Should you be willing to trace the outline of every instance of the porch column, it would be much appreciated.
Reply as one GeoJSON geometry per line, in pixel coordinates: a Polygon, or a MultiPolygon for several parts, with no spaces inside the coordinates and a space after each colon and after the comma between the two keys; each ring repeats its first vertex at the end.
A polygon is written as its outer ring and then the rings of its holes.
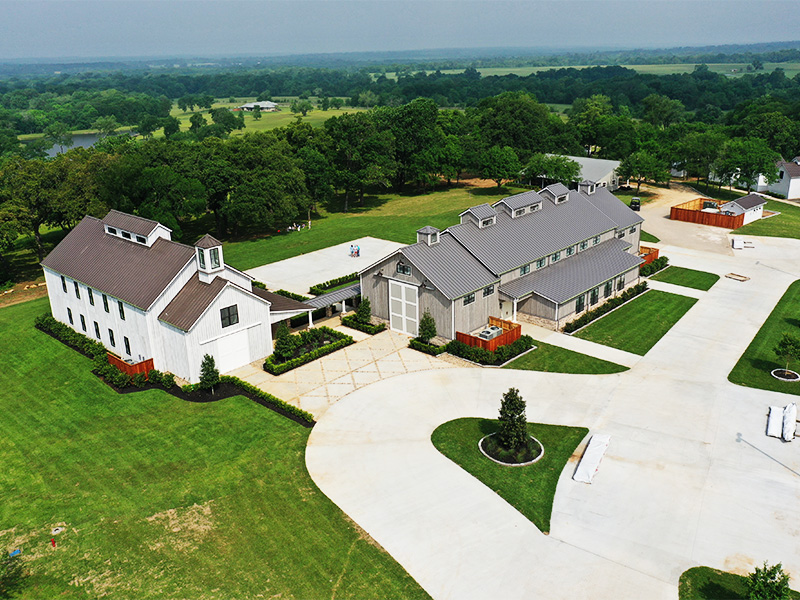
{"type": "Polygon", "coordinates": [[[312,311],[309,310],[307,313],[308,317],[308,327],[311,328],[313,327],[313,324],[312,311]]]}
{"type": "Polygon", "coordinates": [[[514,298],[516,299],[513,299],[513,314],[512,321],[516,323],[517,321],[517,309],[518,299],[514,298]]]}

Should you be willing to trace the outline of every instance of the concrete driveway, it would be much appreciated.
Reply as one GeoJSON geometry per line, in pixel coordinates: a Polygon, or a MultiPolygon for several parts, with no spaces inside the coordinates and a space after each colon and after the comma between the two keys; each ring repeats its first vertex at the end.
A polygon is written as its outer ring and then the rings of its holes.
{"type": "Polygon", "coordinates": [[[398,376],[353,392],[328,409],[312,432],[306,454],[307,468],[320,489],[381,544],[435,598],[675,598],[679,573],[699,564],[744,573],[764,561],[781,562],[796,582],[800,577],[800,528],[796,514],[800,493],[800,441],[788,444],[764,435],[767,406],[790,402],[794,397],[736,386],[726,381],[727,375],[787,287],[800,273],[798,240],[780,240],[784,253],[781,259],[715,255],[693,249],[667,248],[672,263],[719,273],[736,271],[752,278],[743,283],[723,278],[628,372],[602,376],[570,375],[487,369],[445,369],[398,376]],[[594,433],[611,434],[611,444],[592,486],[572,482],[573,462],[564,469],[555,498],[550,535],[546,537],[502,499],[436,451],[429,439],[437,425],[464,416],[496,418],[502,391],[517,386],[528,403],[528,420],[588,427],[594,433]]]}
{"type": "MultiPolygon", "coordinates": [[[[396,242],[369,237],[363,237],[348,242],[248,270],[246,273],[266,284],[269,289],[284,289],[295,293],[307,295],[311,286],[356,272],[376,262],[404,245],[396,242]],[[351,258],[349,254],[349,245],[359,245],[361,250],[360,257],[351,258]]],[[[302,236],[303,231],[295,233],[302,236]]]]}

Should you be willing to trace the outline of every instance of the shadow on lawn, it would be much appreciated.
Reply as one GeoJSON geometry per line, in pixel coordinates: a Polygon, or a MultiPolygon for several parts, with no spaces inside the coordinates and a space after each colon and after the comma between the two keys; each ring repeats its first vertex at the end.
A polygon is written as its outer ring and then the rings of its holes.
{"type": "Polygon", "coordinates": [[[698,589],[699,597],[705,600],[717,600],[721,599],[732,600],[744,600],[745,596],[734,590],[717,582],[707,582],[698,589]]]}

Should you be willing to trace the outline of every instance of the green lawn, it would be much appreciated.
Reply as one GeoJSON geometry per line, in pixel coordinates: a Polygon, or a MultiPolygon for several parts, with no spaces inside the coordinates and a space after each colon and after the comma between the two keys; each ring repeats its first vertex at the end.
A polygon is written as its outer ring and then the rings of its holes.
{"type": "Polygon", "coordinates": [[[640,355],[645,355],[694,304],[697,299],[656,290],[650,290],[590,324],[575,334],[578,337],[640,355]]]}
{"type": "Polygon", "coordinates": [[[34,317],[48,309],[46,299],[0,309],[0,353],[5,363],[0,375],[0,491],[0,550],[21,549],[30,577],[20,599],[157,598],[426,598],[426,594],[402,568],[360,531],[317,488],[306,471],[304,456],[309,430],[242,397],[205,404],[184,402],[157,390],[119,396],[90,373],[91,362],[32,327],[34,317]],[[66,526],[55,551],[49,547],[52,526],[66,526]]]}
{"type": "MultiPolygon", "coordinates": [[[[367,196],[363,205],[353,204],[348,213],[322,211],[322,218],[313,220],[311,229],[307,229],[264,237],[232,242],[224,244],[225,259],[236,268],[244,270],[352,240],[365,236],[371,236],[403,243],[412,243],[416,241],[416,230],[426,225],[430,225],[443,229],[458,222],[458,214],[468,207],[487,202],[495,202],[510,193],[507,189],[454,187],[444,188],[424,194],[386,194],[379,196],[367,196]]],[[[208,232],[213,225],[208,219],[202,223],[208,232]]],[[[367,263],[382,257],[366,257],[367,263]]],[[[196,230],[197,238],[203,232],[201,227],[196,230]]]]}
{"type": "Polygon", "coordinates": [[[435,447],[443,454],[493,490],[538,527],[542,532],[549,533],[553,499],[560,474],[578,445],[588,432],[586,428],[570,427],[532,423],[528,424],[528,432],[541,442],[545,451],[544,455],[536,464],[520,467],[500,466],[484,456],[478,448],[478,441],[486,435],[497,431],[498,423],[494,420],[475,418],[462,418],[442,424],[432,433],[431,440],[435,447]]]}
{"type": "MultiPolygon", "coordinates": [[[[748,599],[747,588],[747,577],[707,567],[701,567],[690,568],[682,574],[679,580],[679,600],[744,600],[748,599]]],[[[790,594],[791,600],[800,599],[800,593],[792,590],[790,594]]]]}
{"type": "MultiPolygon", "coordinates": [[[[800,395],[800,383],[780,382],[769,374],[773,369],[782,368],[786,365],[779,360],[772,350],[785,332],[800,338],[800,279],[791,284],[728,376],[730,382],[744,386],[796,395],[800,395]]],[[[790,368],[796,370],[800,368],[800,364],[790,364],[790,368]]]]}
{"type": "Polygon", "coordinates": [[[752,222],[734,231],[734,235],[739,234],[762,236],[779,237],[800,239],[800,206],[783,202],[772,201],[768,201],[765,207],[765,210],[782,213],[776,216],[752,222]]]}
{"type": "Polygon", "coordinates": [[[616,373],[628,370],[627,367],[580,353],[571,350],[548,344],[535,340],[536,349],[515,360],[503,368],[512,369],[561,373],[584,374],[607,374],[616,373]]]}
{"type": "Polygon", "coordinates": [[[653,235],[643,230],[640,233],[640,240],[643,242],[656,243],[660,242],[660,239],[653,235]]]}
{"type": "Polygon", "coordinates": [[[706,291],[710,289],[720,278],[717,274],[675,266],[671,266],[651,276],[651,279],[695,289],[706,291]]]}

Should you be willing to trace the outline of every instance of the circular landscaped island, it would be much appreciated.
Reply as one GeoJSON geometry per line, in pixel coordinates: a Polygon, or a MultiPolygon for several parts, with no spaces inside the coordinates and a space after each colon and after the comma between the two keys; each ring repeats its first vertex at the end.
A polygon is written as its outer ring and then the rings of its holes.
{"type": "Polygon", "coordinates": [[[782,381],[789,382],[796,382],[800,381],[800,374],[794,371],[786,369],[775,369],[771,371],[771,375],[775,378],[782,381]]]}
{"type": "Polygon", "coordinates": [[[508,466],[524,466],[533,464],[540,460],[544,454],[544,448],[540,441],[532,436],[528,436],[527,442],[511,450],[504,448],[500,442],[497,433],[493,433],[485,436],[479,441],[478,445],[482,454],[496,463],[508,466]]]}

